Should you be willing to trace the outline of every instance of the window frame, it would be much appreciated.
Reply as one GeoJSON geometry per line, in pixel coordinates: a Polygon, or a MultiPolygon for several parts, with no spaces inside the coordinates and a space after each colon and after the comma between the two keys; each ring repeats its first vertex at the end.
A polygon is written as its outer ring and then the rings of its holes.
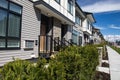
{"type": "Polygon", "coordinates": [[[33,50],[34,48],[35,41],[33,40],[25,40],[25,44],[24,42],[25,46],[24,50],[33,50]],[[28,41],[29,42],[33,42],[33,47],[31,47],[31,48],[26,46],[26,42],[28,41]]]}
{"type": "Polygon", "coordinates": [[[80,27],[81,25],[81,18],[80,17],[76,15],[75,18],[75,23],[79,25],[80,27]],[[79,23],[78,21],[79,18],[79,23]]]}
{"type": "Polygon", "coordinates": [[[73,14],[73,0],[68,0],[67,5],[67,10],[72,16],[73,14]],[[72,3],[71,4],[71,2],[72,2],[72,3]],[[70,7],[69,8],[69,6],[70,6],[70,7]]]}
{"type": "Polygon", "coordinates": [[[5,36],[3,37],[4,36],[0,36],[0,39],[5,39],[5,47],[0,47],[0,50],[14,50],[22,48],[21,47],[21,35],[22,21],[22,16],[23,6],[20,5],[11,1],[7,0],[8,2],[8,8],[5,8],[0,6],[0,10],[6,11],[7,13],[7,22],[5,23],[7,23],[6,27],[5,31],[6,30],[5,36]],[[9,22],[9,15],[12,14],[16,16],[19,16],[20,18],[19,32],[19,37],[14,37],[8,36],[8,32],[9,22]],[[14,4],[20,7],[21,7],[21,13],[18,13],[14,11],[10,10],[10,3],[14,4]],[[19,47],[8,47],[8,40],[14,40],[19,41],[19,47]]]}
{"type": "Polygon", "coordinates": [[[72,38],[72,43],[78,45],[78,31],[77,31],[73,29],[72,34],[72,38]],[[75,38],[73,38],[73,37],[77,37],[75,38]],[[75,41],[75,42],[74,43],[74,41],[75,41]]]}
{"type": "Polygon", "coordinates": [[[59,5],[61,2],[61,0],[57,1],[59,0],[55,0],[59,5]]]}

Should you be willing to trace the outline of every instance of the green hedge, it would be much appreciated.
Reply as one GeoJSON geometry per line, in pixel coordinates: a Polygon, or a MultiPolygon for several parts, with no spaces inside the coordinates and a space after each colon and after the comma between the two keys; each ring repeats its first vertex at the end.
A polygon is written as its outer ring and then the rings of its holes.
{"type": "Polygon", "coordinates": [[[4,80],[92,80],[94,76],[96,69],[97,64],[98,66],[98,52],[96,47],[95,46],[91,46],[79,47],[74,46],[70,47],[68,47],[64,50],[61,50],[55,57],[55,58],[50,59],[49,62],[42,58],[40,58],[36,64],[31,63],[27,61],[22,60],[18,60],[13,62],[11,62],[7,64],[2,68],[1,72],[0,72],[2,76],[1,79],[4,80]]]}
{"type": "Polygon", "coordinates": [[[26,80],[30,78],[29,74],[31,74],[28,72],[31,72],[32,65],[30,65],[32,64],[27,61],[17,60],[16,61],[8,63],[9,64],[4,65],[3,69],[1,70],[2,78],[0,79],[5,80],[26,80]]]}

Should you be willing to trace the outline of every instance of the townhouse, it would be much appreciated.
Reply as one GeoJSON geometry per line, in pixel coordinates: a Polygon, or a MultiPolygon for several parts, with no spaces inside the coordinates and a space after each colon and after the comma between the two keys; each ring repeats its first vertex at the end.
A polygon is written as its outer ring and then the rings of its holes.
{"type": "Polygon", "coordinates": [[[72,37],[72,43],[77,44],[75,45],[83,46],[89,44],[91,44],[92,36],[93,23],[95,23],[96,22],[94,17],[92,13],[88,12],[86,12],[82,11],[82,10],[76,1],[75,6],[76,4],[75,11],[75,25],[73,26],[72,37]]]}
{"type": "Polygon", "coordinates": [[[101,34],[100,29],[98,29],[94,27],[93,26],[92,34],[92,38],[93,42],[92,40],[93,44],[99,44],[104,41],[104,39],[102,33],[101,34]]]}
{"type": "Polygon", "coordinates": [[[84,21],[83,22],[83,26],[84,40],[84,45],[92,43],[91,42],[92,31],[93,23],[95,23],[96,22],[92,13],[86,12],[84,12],[86,17],[84,21]]]}
{"type": "Polygon", "coordinates": [[[81,9],[77,3],[76,0],[0,0],[0,66],[2,66],[6,63],[14,60],[12,59],[14,58],[27,59],[37,58],[40,56],[48,58],[54,52],[59,50],[59,47],[61,47],[64,45],[69,46],[67,45],[71,45],[71,43],[82,46],[86,44],[84,43],[90,42],[90,37],[92,33],[92,25],[95,21],[94,17],[93,17],[92,13],[84,12],[81,9]]]}
{"type": "Polygon", "coordinates": [[[0,66],[1,66],[5,63],[11,61],[13,61],[13,58],[28,59],[32,58],[32,57],[36,58],[40,56],[40,55],[44,57],[49,57],[50,55],[50,53],[54,52],[55,42],[52,40],[57,39],[58,39],[58,43],[61,44],[60,42],[62,39],[63,38],[67,41],[69,41],[71,38],[72,26],[74,25],[75,19],[75,1],[73,0],[0,0],[0,44],[0,66]]]}
{"type": "Polygon", "coordinates": [[[84,13],[80,7],[79,6],[77,2],[74,4],[76,4],[75,9],[75,25],[73,26],[72,35],[72,43],[77,44],[75,45],[83,46],[84,44],[84,40],[83,29],[82,31],[83,27],[83,22],[85,19],[86,18],[84,13]]]}

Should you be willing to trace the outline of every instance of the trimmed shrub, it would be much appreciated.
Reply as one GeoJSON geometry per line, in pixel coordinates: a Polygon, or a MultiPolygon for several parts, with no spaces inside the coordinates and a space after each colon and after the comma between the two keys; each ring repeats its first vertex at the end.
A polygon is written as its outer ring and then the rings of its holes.
{"type": "Polygon", "coordinates": [[[98,52],[96,47],[91,45],[83,47],[71,46],[72,47],[67,47],[59,52],[60,53],[56,54],[55,58],[51,58],[48,62],[47,60],[43,58],[39,58],[39,59],[36,64],[28,62],[29,61],[21,60],[17,60],[13,62],[11,62],[7,64],[2,68],[1,72],[0,72],[2,76],[1,77],[2,80],[92,80],[96,70],[96,66],[98,65],[98,52]]]}
{"type": "Polygon", "coordinates": [[[49,63],[49,65],[47,71],[47,79],[45,80],[66,80],[65,77],[66,74],[65,71],[63,63],[59,62],[53,60],[52,62],[52,59],[49,63]]]}
{"type": "Polygon", "coordinates": [[[32,80],[31,76],[29,74],[31,73],[29,73],[31,70],[31,66],[32,66],[28,61],[16,60],[16,61],[8,63],[9,64],[4,65],[4,66],[1,72],[2,76],[2,80],[24,80],[28,79],[32,80]]]}
{"type": "Polygon", "coordinates": [[[74,46],[73,47],[69,47],[57,54],[55,59],[58,63],[59,62],[63,63],[65,69],[66,75],[65,76],[66,80],[79,80],[80,78],[80,71],[81,67],[80,69],[81,59],[80,61],[81,57],[78,53],[77,55],[78,51],[78,48],[74,46]]]}
{"type": "Polygon", "coordinates": [[[94,46],[87,46],[80,48],[83,50],[80,50],[81,52],[80,51],[82,59],[80,60],[82,61],[81,66],[81,80],[92,80],[96,70],[96,66],[100,63],[99,62],[98,58],[99,59],[98,57],[99,55],[96,47],[94,46]]]}
{"type": "Polygon", "coordinates": [[[92,80],[92,79],[94,75],[96,70],[96,66],[99,64],[98,55],[99,55],[96,47],[91,45],[83,47],[79,47],[75,46],[69,47],[57,54],[56,57],[57,58],[55,58],[57,62],[62,62],[64,64],[66,73],[66,79],[69,80],[92,80]]]}

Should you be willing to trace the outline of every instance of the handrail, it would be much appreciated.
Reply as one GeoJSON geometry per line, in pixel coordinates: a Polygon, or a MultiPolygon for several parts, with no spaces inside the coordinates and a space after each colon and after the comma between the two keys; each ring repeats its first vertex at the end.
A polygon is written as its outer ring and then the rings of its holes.
{"type": "Polygon", "coordinates": [[[64,44],[66,43],[64,42],[63,41],[58,38],[60,37],[55,37],[53,41],[54,41],[54,44],[55,50],[59,51],[61,49],[59,48],[63,48],[69,45],[64,44]]]}
{"type": "Polygon", "coordinates": [[[64,38],[61,40],[64,40],[64,42],[71,46],[74,45],[68,41],[64,38]]]}

